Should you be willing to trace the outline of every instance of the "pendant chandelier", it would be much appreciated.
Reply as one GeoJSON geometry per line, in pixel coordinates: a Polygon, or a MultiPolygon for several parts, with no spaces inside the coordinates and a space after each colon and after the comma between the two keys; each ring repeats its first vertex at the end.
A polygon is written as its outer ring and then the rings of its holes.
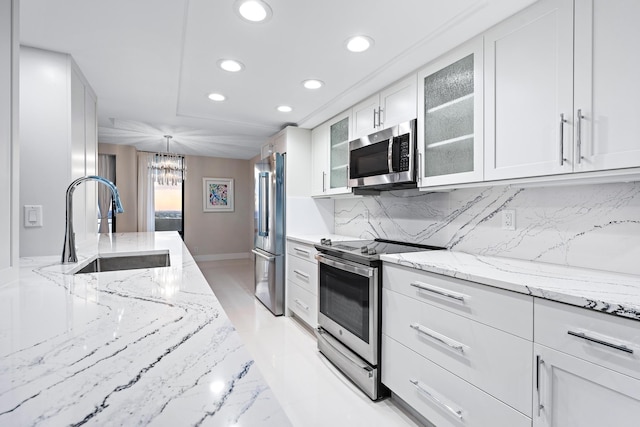
{"type": "Polygon", "coordinates": [[[184,157],[174,153],[170,153],[169,148],[169,143],[172,138],[172,135],[164,135],[167,141],[167,145],[166,152],[162,153],[156,153],[153,157],[149,164],[153,179],[158,185],[180,185],[186,178],[187,169],[184,157]]]}

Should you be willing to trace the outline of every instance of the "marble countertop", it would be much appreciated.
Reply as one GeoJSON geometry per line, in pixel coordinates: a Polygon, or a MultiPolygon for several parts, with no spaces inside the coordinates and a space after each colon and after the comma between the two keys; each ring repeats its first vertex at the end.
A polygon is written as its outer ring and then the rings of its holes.
{"type": "Polygon", "coordinates": [[[640,321],[640,276],[535,262],[506,258],[474,255],[460,252],[444,251],[437,251],[381,256],[383,261],[479,283],[593,310],[607,313],[640,321]]]}
{"type": "Polygon", "coordinates": [[[98,253],[170,250],[171,267],[73,275],[68,273],[78,265],[60,265],[59,256],[21,259],[20,280],[0,287],[0,425],[144,425],[283,426],[291,425],[181,239],[175,232],[105,234],[78,246],[79,264],[98,253]]]}

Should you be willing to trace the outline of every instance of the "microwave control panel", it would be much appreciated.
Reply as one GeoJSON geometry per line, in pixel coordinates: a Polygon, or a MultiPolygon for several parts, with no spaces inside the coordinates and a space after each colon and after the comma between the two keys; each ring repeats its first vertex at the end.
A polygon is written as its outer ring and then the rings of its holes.
{"type": "Polygon", "coordinates": [[[409,134],[405,134],[395,138],[399,145],[399,166],[398,171],[400,172],[409,171],[409,159],[410,155],[409,138],[409,134]]]}

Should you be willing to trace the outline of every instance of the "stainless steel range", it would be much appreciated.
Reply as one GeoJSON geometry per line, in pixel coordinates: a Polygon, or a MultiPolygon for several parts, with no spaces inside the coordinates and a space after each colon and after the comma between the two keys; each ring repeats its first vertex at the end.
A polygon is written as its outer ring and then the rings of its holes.
{"type": "Polygon", "coordinates": [[[380,255],[443,249],[439,247],[398,242],[380,239],[373,240],[332,242],[328,239],[323,239],[315,247],[320,253],[315,257],[319,261],[318,328],[316,332],[319,350],[374,401],[388,395],[388,390],[380,382],[381,291],[381,266],[380,255]]]}

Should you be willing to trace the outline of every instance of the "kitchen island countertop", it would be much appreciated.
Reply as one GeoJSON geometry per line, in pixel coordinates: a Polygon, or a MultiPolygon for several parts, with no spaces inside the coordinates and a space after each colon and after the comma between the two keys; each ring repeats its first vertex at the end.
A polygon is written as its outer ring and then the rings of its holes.
{"type": "Polygon", "coordinates": [[[224,426],[287,426],[291,425],[180,237],[175,232],[125,233],[100,236],[78,245],[79,265],[99,253],[169,250],[171,267],[72,275],[78,265],[60,265],[59,256],[21,258],[20,279],[0,288],[0,425],[201,425],[224,426]]]}
{"type": "Polygon", "coordinates": [[[390,255],[382,255],[381,259],[386,262],[500,288],[533,296],[640,321],[640,276],[604,271],[498,257],[483,256],[444,250],[390,255]]]}

